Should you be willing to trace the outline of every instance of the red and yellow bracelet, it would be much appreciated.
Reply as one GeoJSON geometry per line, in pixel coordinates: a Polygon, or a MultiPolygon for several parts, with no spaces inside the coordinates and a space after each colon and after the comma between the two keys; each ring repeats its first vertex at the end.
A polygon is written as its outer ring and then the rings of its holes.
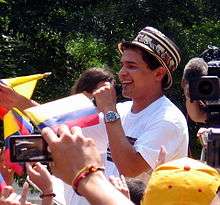
{"type": "Polygon", "coordinates": [[[72,182],[72,186],[75,192],[79,195],[80,195],[77,190],[81,180],[85,178],[91,174],[98,171],[103,171],[106,169],[103,167],[96,167],[92,165],[84,167],[82,169],[78,171],[72,182]]]}

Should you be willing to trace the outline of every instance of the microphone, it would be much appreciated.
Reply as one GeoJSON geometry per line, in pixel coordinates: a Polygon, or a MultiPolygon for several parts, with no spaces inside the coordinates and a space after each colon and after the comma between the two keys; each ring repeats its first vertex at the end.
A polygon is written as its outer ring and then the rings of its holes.
{"type": "Polygon", "coordinates": [[[187,81],[188,82],[196,79],[202,76],[204,76],[208,74],[208,66],[206,62],[201,58],[192,58],[186,65],[184,69],[183,76],[183,80],[187,81]]]}

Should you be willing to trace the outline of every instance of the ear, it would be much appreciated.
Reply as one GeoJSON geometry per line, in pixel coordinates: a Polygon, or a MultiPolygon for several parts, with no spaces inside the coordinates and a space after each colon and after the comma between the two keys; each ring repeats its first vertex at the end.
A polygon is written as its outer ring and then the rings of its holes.
{"type": "Polygon", "coordinates": [[[167,69],[161,66],[159,67],[155,70],[155,76],[156,80],[161,81],[162,81],[163,78],[167,72],[167,69]]]}

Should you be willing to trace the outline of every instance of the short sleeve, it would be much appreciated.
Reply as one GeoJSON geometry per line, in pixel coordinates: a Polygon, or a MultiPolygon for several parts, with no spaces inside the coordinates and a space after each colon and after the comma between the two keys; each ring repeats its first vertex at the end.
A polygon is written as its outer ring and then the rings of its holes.
{"type": "Polygon", "coordinates": [[[133,147],[137,150],[153,170],[156,166],[156,161],[157,161],[161,145],[163,145],[165,148],[167,152],[166,158],[166,162],[176,158],[175,157],[180,153],[184,153],[182,154],[187,155],[187,147],[188,145],[184,139],[184,133],[181,134],[176,126],[170,122],[166,121],[160,121],[151,126],[149,130],[146,129],[146,130],[138,139],[135,143],[133,147]],[[182,145],[180,144],[183,143],[182,145]],[[178,150],[181,149],[183,150],[178,150]]]}

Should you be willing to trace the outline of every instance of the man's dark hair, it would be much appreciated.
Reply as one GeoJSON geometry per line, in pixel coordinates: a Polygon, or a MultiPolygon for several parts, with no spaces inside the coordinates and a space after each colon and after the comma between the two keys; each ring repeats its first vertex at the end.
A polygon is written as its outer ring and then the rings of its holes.
{"type": "MultiPolygon", "coordinates": [[[[133,44],[124,44],[123,46],[123,50],[130,49],[139,49],[141,51],[142,57],[144,61],[149,67],[150,70],[154,70],[161,66],[162,66],[162,65],[157,58],[148,52],[143,48],[140,47],[133,44]]],[[[162,80],[162,88],[163,88],[167,86],[168,76],[169,75],[165,74],[162,80]]]]}
{"type": "Polygon", "coordinates": [[[141,203],[146,186],[144,182],[138,179],[128,178],[127,177],[126,181],[130,194],[130,200],[136,205],[140,205],[141,203]]]}
{"type": "Polygon", "coordinates": [[[96,89],[98,83],[105,81],[115,84],[114,78],[114,74],[109,70],[108,69],[93,67],[95,68],[92,68],[88,69],[81,74],[79,78],[75,83],[71,90],[71,94],[74,94],[81,93],[84,91],[91,93],[96,89]]]}

